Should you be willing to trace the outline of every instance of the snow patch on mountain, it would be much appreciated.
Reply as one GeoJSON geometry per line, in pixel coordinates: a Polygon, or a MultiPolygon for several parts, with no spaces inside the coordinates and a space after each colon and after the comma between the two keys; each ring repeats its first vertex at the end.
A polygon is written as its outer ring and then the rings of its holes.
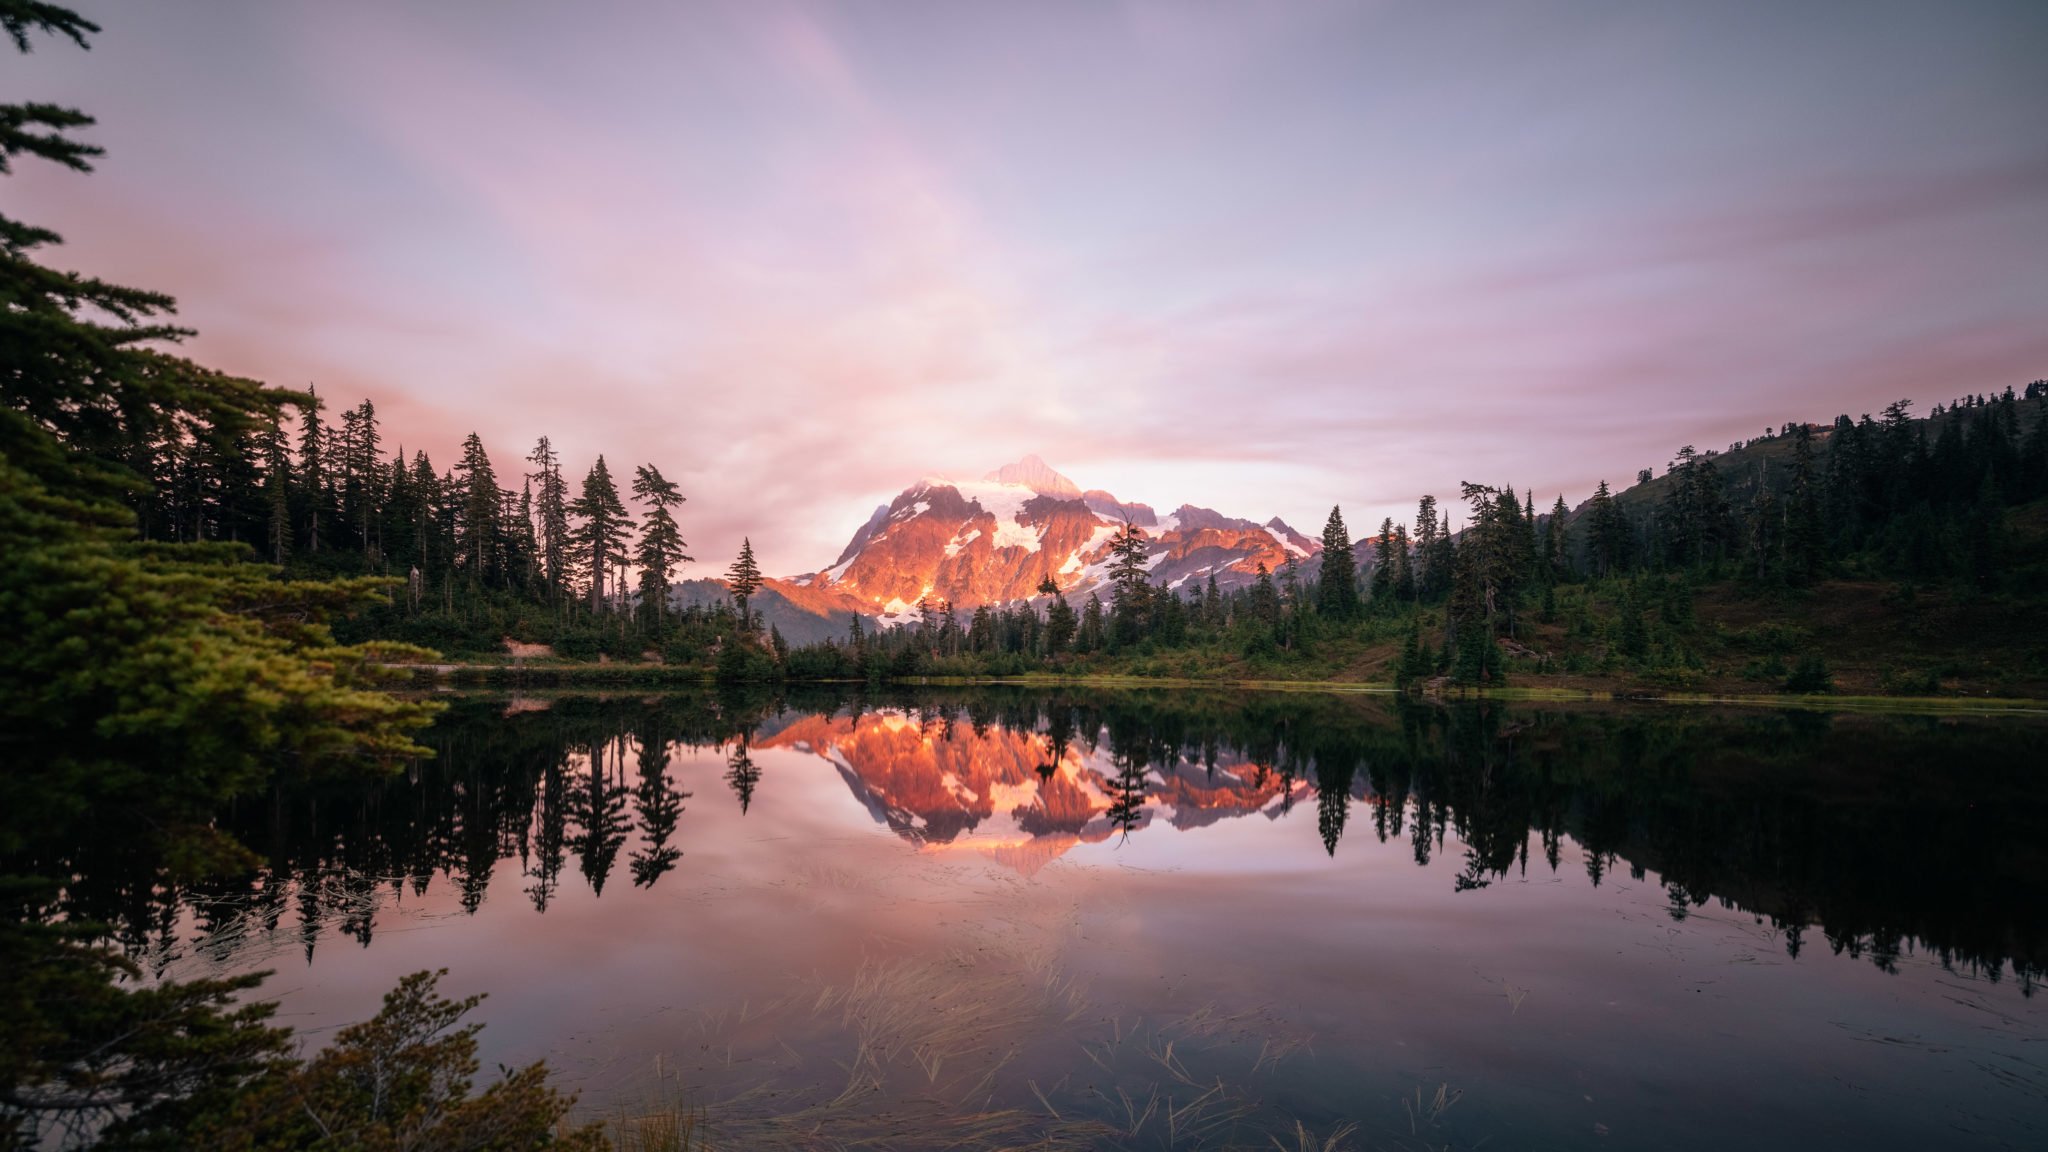
{"type": "Polygon", "coordinates": [[[1265,531],[1288,551],[1297,556],[1305,558],[1310,554],[1308,550],[1295,543],[1291,538],[1280,529],[1270,525],[1265,526],[1265,531]]]}
{"type": "Polygon", "coordinates": [[[992,541],[994,548],[1021,548],[1032,553],[1040,550],[1042,537],[1040,529],[1008,520],[999,520],[992,541]]]}
{"type": "MultiPolygon", "coordinates": [[[[981,537],[982,533],[979,529],[974,529],[962,536],[958,535],[947,544],[944,554],[948,559],[957,556],[965,547],[981,537]]],[[[999,542],[997,546],[1001,546],[999,542]]]]}

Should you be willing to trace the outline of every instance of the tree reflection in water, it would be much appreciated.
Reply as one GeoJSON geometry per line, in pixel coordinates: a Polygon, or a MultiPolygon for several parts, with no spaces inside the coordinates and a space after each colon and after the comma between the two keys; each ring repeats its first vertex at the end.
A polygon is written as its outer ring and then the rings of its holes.
{"type": "Polygon", "coordinates": [[[534,910],[548,912],[571,856],[591,891],[601,895],[623,852],[633,886],[647,888],[686,868],[677,841],[689,794],[676,783],[673,756],[721,751],[742,819],[761,780],[760,750],[831,752],[849,786],[895,833],[921,845],[963,842],[997,829],[1052,856],[1079,841],[1186,833],[1248,814],[1280,815],[1313,798],[1315,832],[1332,858],[1358,822],[1380,842],[1408,841],[1418,865],[1451,847],[1464,853],[1454,887],[1474,890],[1531,867],[1559,871],[1567,838],[1581,848],[1589,881],[1660,876],[1674,920],[1714,902],[1767,919],[1795,959],[1816,928],[1831,947],[1890,969],[1914,947],[1996,979],[2009,969],[2030,993],[2047,952],[2048,880],[2031,864],[2048,828],[2048,784],[2032,766],[2041,726],[2011,719],[1838,716],[1809,712],[1417,704],[1397,699],[1301,693],[1080,692],[994,689],[907,693],[691,694],[653,698],[566,696],[549,701],[460,700],[425,738],[437,756],[378,782],[290,779],[225,806],[214,824],[254,852],[254,863],[192,881],[190,862],[167,860],[112,812],[74,829],[51,829],[7,868],[76,877],[63,894],[65,916],[109,924],[115,942],[137,956],[168,955],[185,912],[207,947],[226,954],[249,932],[276,933],[291,910],[306,955],[330,929],[367,945],[386,891],[453,884],[464,912],[477,912],[495,869],[515,859],[534,910]],[[994,796],[1029,798],[1003,811],[994,796]]]}

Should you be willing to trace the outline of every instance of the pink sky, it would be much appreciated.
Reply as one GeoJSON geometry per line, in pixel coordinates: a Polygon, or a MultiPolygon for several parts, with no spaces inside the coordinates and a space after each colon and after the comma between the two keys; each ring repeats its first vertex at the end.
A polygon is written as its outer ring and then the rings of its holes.
{"type": "Polygon", "coordinates": [[[601,451],[615,471],[652,461],[683,485],[692,577],[722,570],[746,533],[771,572],[827,565],[873,506],[928,472],[973,476],[1032,451],[1085,485],[1165,506],[1189,502],[1314,530],[1338,502],[1358,532],[1466,479],[1533,487],[1541,504],[1665,463],[1681,443],[1717,448],[1778,423],[2005,388],[2048,375],[2047,9],[2037,3],[1722,5],[653,4],[167,5],[88,4],[105,31],[90,54],[47,43],[0,75],[0,98],[58,100],[97,114],[108,157],[88,178],[27,164],[9,184],[11,214],[65,233],[57,263],[178,295],[201,361],[348,402],[374,399],[389,437],[448,465],[463,434],[479,431],[503,475],[546,433],[579,473],[601,451]]]}

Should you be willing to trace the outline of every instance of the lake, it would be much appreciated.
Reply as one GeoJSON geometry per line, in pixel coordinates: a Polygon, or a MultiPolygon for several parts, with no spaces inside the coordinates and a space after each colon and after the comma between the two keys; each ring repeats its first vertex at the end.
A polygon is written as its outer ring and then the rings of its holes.
{"type": "Polygon", "coordinates": [[[739,1143],[956,1147],[1577,1148],[2048,1148],[2048,1005],[2037,993],[2048,957],[2048,723],[2031,716],[1891,716],[1679,706],[1427,704],[1357,693],[988,690],[459,697],[425,740],[438,754],[385,781],[291,781],[237,802],[218,818],[263,864],[230,880],[173,886],[122,842],[78,844],[68,908],[116,924],[122,945],[162,976],[275,969],[266,988],[309,1039],[368,1014],[402,973],[447,967],[447,993],[481,992],[485,1067],[546,1058],[594,1116],[676,1107],[739,1143]]]}

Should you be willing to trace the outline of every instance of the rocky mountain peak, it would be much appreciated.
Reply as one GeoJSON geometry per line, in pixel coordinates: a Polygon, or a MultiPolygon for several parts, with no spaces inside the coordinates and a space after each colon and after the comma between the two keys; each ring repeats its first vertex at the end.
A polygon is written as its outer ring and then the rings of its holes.
{"type": "Polygon", "coordinates": [[[756,599],[785,635],[799,642],[843,634],[854,615],[887,625],[916,620],[925,601],[949,603],[958,611],[1037,599],[1049,577],[1071,604],[1108,589],[1114,537],[1128,523],[1144,536],[1148,581],[1176,593],[1214,581],[1224,589],[1252,582],[1261,566],[1276,572],[1290,560],[1310,561],[1321,546],[1276,518],[1265,524],[1184,503],[1162,516],[1149,504],[1121,501],[1105,490],[1084,490],[1033,454],[995,470],[979,481],[926,477],[874,510],[830,567],[766,583],[756,599]]]}

